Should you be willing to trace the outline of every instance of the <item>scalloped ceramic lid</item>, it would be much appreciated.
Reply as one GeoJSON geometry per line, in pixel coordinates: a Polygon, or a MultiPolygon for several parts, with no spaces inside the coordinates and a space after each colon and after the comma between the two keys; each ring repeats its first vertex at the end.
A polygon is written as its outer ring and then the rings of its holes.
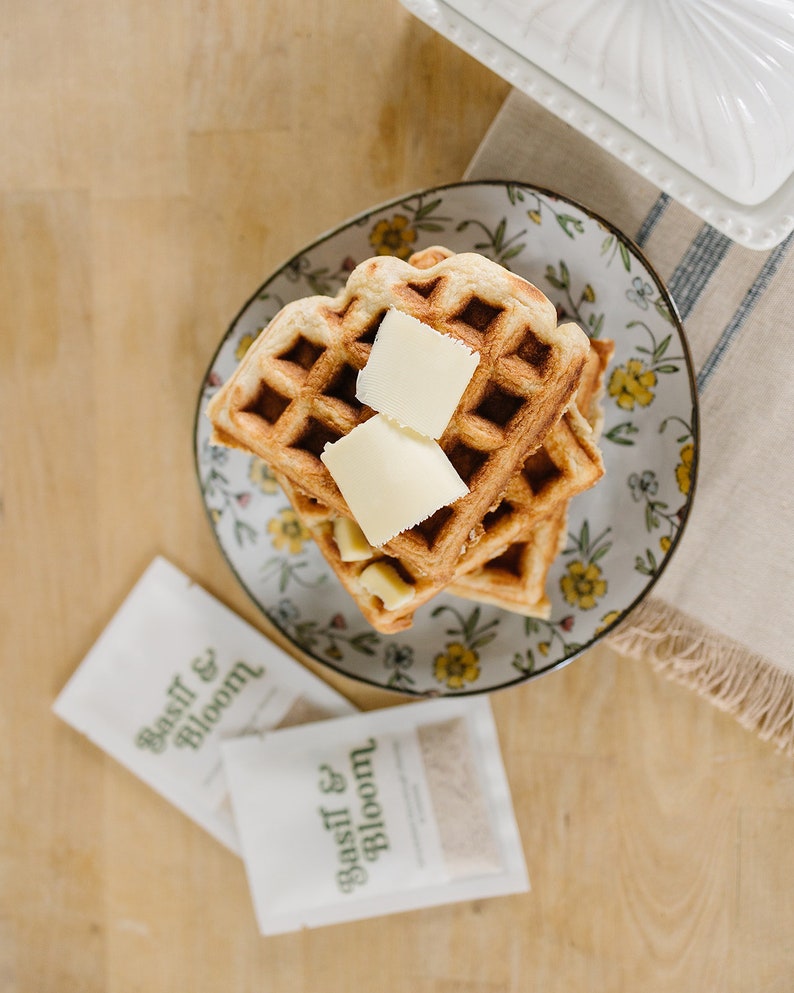
{"type": "MultiPolygon", "coordinates": [[[[757,205],[775,193],[794,172],[794,4],[789,0],[579,0],[448,0],[450,6],[490,35],[606,113],[719,192],[744,205],[757,205]]],[[[421,1],[409,4],[418,14],[421,1]]]]}

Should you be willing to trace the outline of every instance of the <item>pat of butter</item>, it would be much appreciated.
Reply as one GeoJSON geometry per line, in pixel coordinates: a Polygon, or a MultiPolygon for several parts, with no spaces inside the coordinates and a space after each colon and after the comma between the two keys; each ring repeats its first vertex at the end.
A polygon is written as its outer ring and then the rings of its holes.
{"type": "Polygon", "coordinates": [[[326,445],[320,457],[338,486],[353,516],[371,545],[379,547],[401,532],[428,518],[439,509],[467,494],[469,490],[436,441],[399,425],[383,415],[377,415],[359,425],[337,441],[326,445]]]}
{"type": "Polygon", "coordinates": [[[333,536],[343,562],[363,561],[373,557],[373,549],[367,541],[365,536],[358,524],[350,518],[342,517],[334,519],[333,525],[333,536]]]}
{"type": "Polygon", "coordinates": [[[479,355],[457,339],[439,332],[415,318],[392,308],[382,320],[365,367],[358,373],[356,395],[361,402],[394,419],[401,425],[433,438],[439,438],[447,426],[479,362],[479,355]]]}
{"type": "Polygon", "coordinates": [[[360,583],[365,590],[380,599],[387,610],[395,610],[410,602],[415,596],[415,588],[404,581],[395,568],[386,562],[382,561],[377,561],[363,570],[359,578],[360,583]]]}

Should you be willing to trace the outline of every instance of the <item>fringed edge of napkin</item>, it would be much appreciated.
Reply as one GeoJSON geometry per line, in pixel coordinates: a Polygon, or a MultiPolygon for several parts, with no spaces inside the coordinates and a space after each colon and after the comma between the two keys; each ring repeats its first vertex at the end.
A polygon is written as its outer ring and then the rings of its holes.
{"type": "Polygon", "coordinates": [[[785,672],[764,658],[750,652],[742,645],[724,636],[659,599],[651,597],[639,605],[608,640],[611,646],[624,655],[649,661],[655,669],[674,681],[694,690],[720,709],[733,715],[741,725],[776,745],[786,756],[794,756],[794,675],[785,672]]]}

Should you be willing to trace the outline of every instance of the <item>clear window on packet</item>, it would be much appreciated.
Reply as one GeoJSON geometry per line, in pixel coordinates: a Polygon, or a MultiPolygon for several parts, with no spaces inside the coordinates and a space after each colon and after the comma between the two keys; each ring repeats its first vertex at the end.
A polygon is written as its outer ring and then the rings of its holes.
{"type": "Polygon", "coordinates": [[[260,737],[225,741],[221,748],[249,884],[261,934],[269,935],[452,902],[523,892],[530,889],[521,844],[488,697],[426,701],[273,732],[260,737]]]}

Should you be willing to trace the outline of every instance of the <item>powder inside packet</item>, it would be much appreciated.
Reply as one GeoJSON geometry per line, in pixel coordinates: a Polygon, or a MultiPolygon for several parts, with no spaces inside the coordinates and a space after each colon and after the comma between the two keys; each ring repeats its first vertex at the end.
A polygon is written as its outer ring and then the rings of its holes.
{"type": "Polygon", "coordinates": [[[431,794],[446,864],[453,876],[469,876],[480,872],[485,873],[499,871],[501,859],[493,833],[484,794],[473,761],[470,739],[464,718],[455,718],[441,723],[419,726],[417,733],[431,794]]]}

